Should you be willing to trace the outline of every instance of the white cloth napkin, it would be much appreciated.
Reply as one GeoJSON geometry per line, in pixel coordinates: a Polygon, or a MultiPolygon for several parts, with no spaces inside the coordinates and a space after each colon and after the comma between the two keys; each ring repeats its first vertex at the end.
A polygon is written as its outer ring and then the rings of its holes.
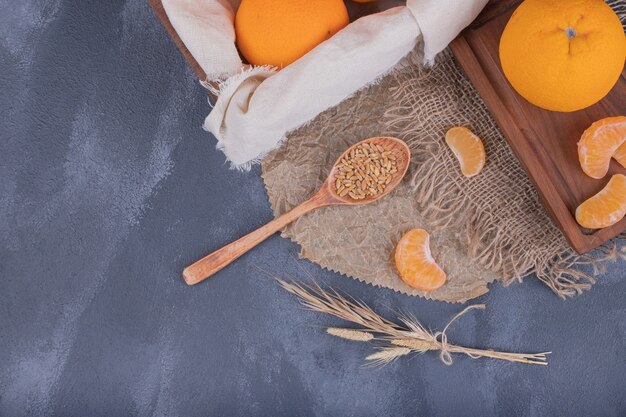
{"type": "Polygon", "coordinates": [[[235,168],[246,169],[280,144],[288,132],[299,127],[323,111],[336,105],[357,91],[384,75],[422,40],[425,61],[430,63],[481,11],[488,0],[408,0],[407,5],[358,19],[315,48],[297,61],[279,71],[266,67],[252,67],[243,65],[235,47],[234,14],[239,2],[235,0],[162,0],[168,18],[186,46],[205,72],[209,80],[220,80],[215,106],[205,121],[204,127],[217,137],[219,147],[235,168]]]}

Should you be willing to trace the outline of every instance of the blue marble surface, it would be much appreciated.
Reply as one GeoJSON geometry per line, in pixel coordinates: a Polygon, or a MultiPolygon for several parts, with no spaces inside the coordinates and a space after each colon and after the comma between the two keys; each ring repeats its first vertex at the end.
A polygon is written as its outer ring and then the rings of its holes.
{"type": "Polygon", "coordinates": [[[370,348],[324,335],[323,326],[340,324],[338,320],[302,309],[294,298],[257,270],[303,276],[302,267],[319,281],[341,288],[391,316],[391,310],[409,311],[438,330],[462,307],[407,297],[359,283],[297,258],[298,246],[276,235],[207,282],[187,288],[179,274],[188,263],[272,219],[257,166],[249,174],[229,170],[212,137],[199,128],[209,109],[205,93],[144,0],[0,0],[0,367],[0,416],[147,416],[330,415],[353,416],[411,415],[472,416],[626,416],[626,262],[612,264],[593,290],[569,301],[560,300],[534,278],[506,288],[496,283],[480,300],[488,309],[468,315],[449,332],[451,341],[514,351],[553,351],[548,368],[456,356],[453,366],[444,366],[433,353],[418,356],[377,369],[361,366],[370,348]]]}

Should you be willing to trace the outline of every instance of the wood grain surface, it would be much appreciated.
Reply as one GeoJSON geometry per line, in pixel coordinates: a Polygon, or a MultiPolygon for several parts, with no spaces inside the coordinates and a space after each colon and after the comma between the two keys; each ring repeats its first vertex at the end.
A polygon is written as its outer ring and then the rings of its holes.
{"type": "Polygon", "coordinates": [[[153,10],[184,57],[200,80],[205,80],[207,75],[186,47],[171,23],[163,7],[161,0],[147,0],[153,10]]]}
{"type": "Polygon", "coordinates": [[[586,109],[570,113],[561,113],[544,110],[532,105],[515,92],[507,81],[501,69],[498,52],[500,36],[512,13],[520,1],[502,0],[491,2],[471,26],[451,44],[451,48],[457,60],[483,99],[504,134],[506,139],[536,188],[547,211],[555,223],[562,231],[572,247],[580,253],[588,252],[626,230],[626,219],[608,228],[594,231],[581,228],[577,223],[574,216],[576,206],[602,189],[614,173],[626,173],[623,168],[613,160],[608,174],[604,179],[596,180],[585,175],[579,165],[577,151],[577,143],[584,130],[593,122],[604,117],[622,115],[626,112],[626,69],[613,90],[600,102],[586,109]]]}

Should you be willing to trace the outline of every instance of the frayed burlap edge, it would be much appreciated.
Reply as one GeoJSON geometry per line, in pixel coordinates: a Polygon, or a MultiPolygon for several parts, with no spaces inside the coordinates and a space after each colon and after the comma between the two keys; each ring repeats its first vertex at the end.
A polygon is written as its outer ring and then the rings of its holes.
{"type": "MultiPolygon", "coordinates": [[[[432,111],[432,106],[425,104],[423,98],[416,95],[415,81],[434,75],[418,64],[419,59],[413,55],[392,76],[396,77],[398,86],[392,93],[396,105],[389,108],[384,115],[387,130],[404,139],[411,147],[414,161],[420,161],[410,181],[425,217],[439,229],[457,228],[464,231],[459,237],[466,246],[468,258],[499,274],[499,280],[506,286],[530,276],[535,276],[561,298],[574,296],[590,288],[596,282],[595,275],[603,271],[607,262],[626,259],[625,233],[610,241],[588,254],[580,255],[570,248],[562,235],[550,221],[547,214],[540,208],[543,220],[533,225],[505,215],[494,215],[494,207],[467,188],[464,180],[450,171],[450,151],[440,136],[424,134],[430,121],[423,119],[424,114],[416,114],[425,107],[432,111]],[[550,237],[551,243],[539,242],[534,246],[519,233],[521,227],[543,227],[549,232],[541,234],[541,238],[550,237]],[[416,141],[420,146],[411,146],[416,141]]],[[[474,89],[456,65],[450,63],[451,70],[456,70],[458,82],[465,84],[464,89],[474,89]]],[[[490,139],[503,142],[503,136],[490,117],[487,129],[499,137],[490,139]]],[[[475,91],[474,96],[486,110],[485,105],[475,91]]],[[[443,59],[451,62],[450,53],[446,52],[443,59]]],[[[529,182],[525,174],[522,180],[529,182]]],[[[507,208],[505,203],[500,208],[507,208]]]]}

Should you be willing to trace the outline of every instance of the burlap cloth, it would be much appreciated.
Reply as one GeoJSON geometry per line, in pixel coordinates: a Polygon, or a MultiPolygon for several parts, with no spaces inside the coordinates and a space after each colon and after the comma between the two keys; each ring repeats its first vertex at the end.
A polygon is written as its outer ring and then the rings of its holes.
{"type": "Polygon", "coordinates": [[[507,285],[533,274],[561,297],[574,295],[590,287],[594,280],[585,264],[594,265],[596,273],[602,262],[625,255],[624,248],[617,247],[619,239],[585,256],[576,255],[541,206],[538,196],[478,94],[454,61],[451,52],[444,51],[433,68],[424,68],[415,53],[408,57],[378,83],[363,90],[339,105],[321,114],[307,125],[290,134],[285,144],[265,158],[262,164],[264,182],[275,215],[281,214],[302,202],[320,186],[339,154],[353,143],[372,136],[390,135],[406,140],[412,151],[412,162],[407,178],[391,195],[373,204],[359,207],[330,207],[317,210],[301,218],[284,230],[283,235],[302,245],[301,255],[326,268],[374,285],[435,300],[462,302],[488,292],[488,284],[497,279],[507,285]],[[392,253],[398,240],[409,228],[423,228],[431,232],[431,247],[436,260],[448,274],[448,283],[436,291],[424,294],[402,283],[393,266],[392,253]],[[488,162],[480,175],[468,179],[461,175],[458,163],[443,140],[446,130],[455,125],[467,126],[484,140],[488,162]]]}

